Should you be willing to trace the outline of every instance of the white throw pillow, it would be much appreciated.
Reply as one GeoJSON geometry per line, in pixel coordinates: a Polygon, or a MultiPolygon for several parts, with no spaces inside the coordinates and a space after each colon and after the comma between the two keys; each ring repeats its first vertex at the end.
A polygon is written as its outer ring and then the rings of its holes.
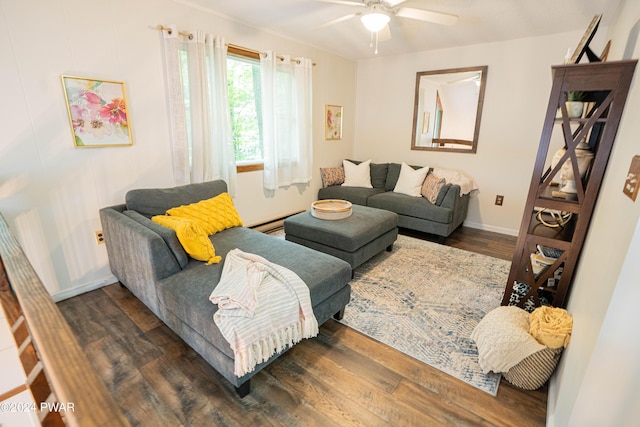
{"type": "Polygon", "coordinates": [[[416,197],[422,197],[421,190],[422,185],[429,170],[429,167],[425,167],[415,170],[410,166],[403,162],[401,165],[401,169],[399,177],[393,191],[399,193],[401,193],[416,197]]]}
{"type": "Polygon", "coordinates": [[[344,182],[341,186],[372,188],[370,172],[370,164],[371,160],[368,160],[357,165],[347,160],[343,160],[343,163],[345,178],[344,182]]]}

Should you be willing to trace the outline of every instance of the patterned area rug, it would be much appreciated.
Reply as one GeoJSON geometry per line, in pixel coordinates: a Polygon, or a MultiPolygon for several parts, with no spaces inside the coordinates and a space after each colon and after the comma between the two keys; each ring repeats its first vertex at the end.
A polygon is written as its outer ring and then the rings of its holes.
{"type": "Polygon", "coordinates": [[[384,251],[356,269],[355,278],[351,281],[352,297],[346,309],[342,323],[427,364],[495,396],[499,385],[500,374],[484,374],[478,363],[477,347],[469,337],[475,327],[485,314],[500,305],[510,265],[507,261],[405,236],[400,234],[391,253],[384,251]]]}

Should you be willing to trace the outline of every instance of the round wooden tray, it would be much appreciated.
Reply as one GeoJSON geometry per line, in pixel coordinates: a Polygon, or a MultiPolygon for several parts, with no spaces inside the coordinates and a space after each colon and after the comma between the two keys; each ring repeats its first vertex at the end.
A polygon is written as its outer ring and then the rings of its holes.
{"type": "Polygon", "coordinates": [[[352,203],[345,200],[330,199],[326,200],[321,200],[313,202],[311,208],[311,214],[317,218],[327,220],[337,220],[349,217],[352,213],[352,203]]]}

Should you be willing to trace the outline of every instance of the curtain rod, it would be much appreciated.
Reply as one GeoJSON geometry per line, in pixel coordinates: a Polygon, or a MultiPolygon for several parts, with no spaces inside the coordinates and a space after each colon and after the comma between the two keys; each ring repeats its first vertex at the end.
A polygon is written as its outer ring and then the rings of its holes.
{"type": "MultiPolygon", "coordinates": [[[[226,46],[237,49],[242,50],[259,55],[266,55],[266,52],[260,51],[233,44],[227,43],[226,42],[226,46]]],[[[168,34],[171,35],[173,31],[170,27],[166,27],[159,23],[156,27],[157,30],[163,31],[167,31],[168,34]]],[[[189,40],[193,40],[193,34],[186,32],[182,31],[178,31],[179,35],[186,36],[189,40]]],[[[280,56],[275,57],[281,60],[284,60],[284,57],[280,56]]],[[[301,62],[298,60],[293,60],[298,64],[301,62]]],[[[316,66],[316,63],[312,63],[313,66],[316,66]]]]}

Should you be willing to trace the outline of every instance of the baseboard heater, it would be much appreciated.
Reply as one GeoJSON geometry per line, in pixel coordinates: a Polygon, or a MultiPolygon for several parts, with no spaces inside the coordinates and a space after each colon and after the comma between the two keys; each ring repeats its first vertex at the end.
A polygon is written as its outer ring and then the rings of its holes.
{"type": "Polygon", "coordinates": [[[271,219],[265,222],[250,226],[249,228],[265,233],[269,233],[277,230],[283,228],[284,220],[289,217],[305,211],[297,211],[278,218],[271,219]]]}

